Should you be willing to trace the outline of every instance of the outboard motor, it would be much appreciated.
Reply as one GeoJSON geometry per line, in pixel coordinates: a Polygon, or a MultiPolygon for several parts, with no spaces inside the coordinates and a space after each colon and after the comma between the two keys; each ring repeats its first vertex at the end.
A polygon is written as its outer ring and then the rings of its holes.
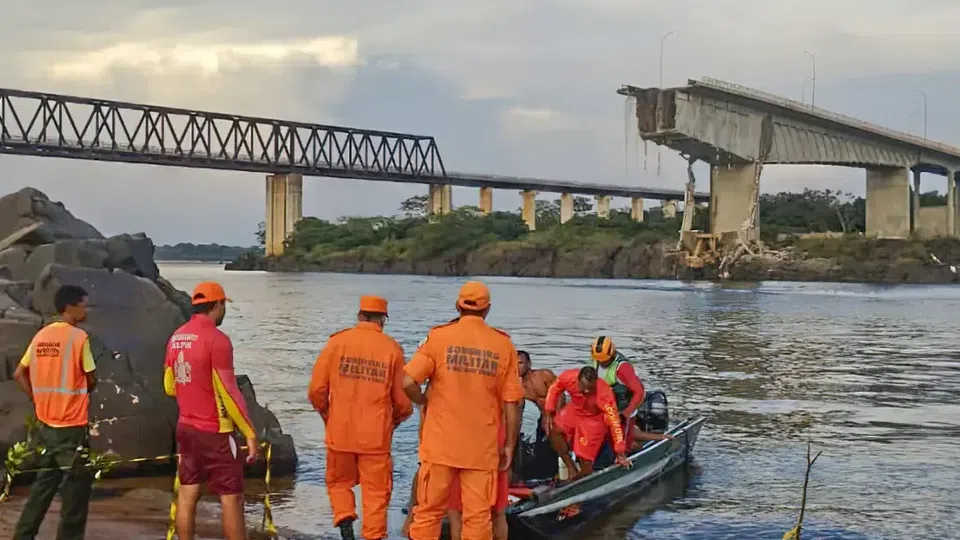
{"type": "Polygon", "coordinates": [[[643,431],[657,433],[665,433],[669,428],[669,419],[668,402],[666,394],[660,390],[655,390],[646,394],[643,404],[639,409],[635,418],[637,426],[643,431]]]}

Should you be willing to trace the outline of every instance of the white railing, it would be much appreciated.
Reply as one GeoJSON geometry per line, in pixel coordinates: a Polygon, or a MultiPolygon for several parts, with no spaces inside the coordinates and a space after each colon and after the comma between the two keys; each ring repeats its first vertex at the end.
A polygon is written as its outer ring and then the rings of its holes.
{"type": "Polygon", "coordinates": [[[827,110],[757,89],[708,77],[703,77],[699,80],[693,80],[696,84],[730,92],[746,97],[757,99],[770,103],[841,123],[906,143],[912,144],[931,150],[936,150],[960,158],[960,147],[953,146],[888,128],[849,116],[827,110]]]}

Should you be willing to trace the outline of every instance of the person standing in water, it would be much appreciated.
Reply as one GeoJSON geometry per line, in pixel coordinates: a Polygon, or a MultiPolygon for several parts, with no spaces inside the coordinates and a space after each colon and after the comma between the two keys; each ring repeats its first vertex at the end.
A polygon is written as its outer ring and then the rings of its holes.
{"type": "Polygon", "coordinates": [[[397,426],[412,415],[412,404],[402,390],[404,355],[401,346],[382,330],[388,317],[387,300],[376,296],[365,296],[360,299],[357,325],[332,335],[316,361],[308,393],[309,400],[322,417],[326,426],[327,464],[326,484],[334,515],[334,526],[340,529],[341,539],[354,540],[353,523],[357,518],[353,488],[360,484],[363,510],[361,535],[368,540],[379,540],[387,537],[387,512],[392,494],[393,472],[391,449],[393,433],[397,426]]]}
{"type": "Polygon", "coordinates": [[[506,471],[511,463],[519,429],[519,403],[523,396],[517,364],[517,352],[508,334],[487,325],[485,321],[491,306],[489,289],[481,283],[471,280],[461,288],[456,305],[461,316],[452,322],[432,329],[405,369],[404,390],[415,404],[427,405],[419,453],[421,459],[413,521],[409,533],[412,540],[434,540],[440,537],[442,519],[448,510],[452,485],[459,480],[463,506],[463,538],[488,540],[493,537],[491,509],[495,502],[495,489],[498,471],[506,471]],[[503,414],[506,418],[505,444],[498,449],[497,431],[503,414]],[[429,403],[419,386],[429,380],[429,403]]]}
{"type": "Polygon", "coordinates": [[[176,439],[179,456],[178,474],[180,483],[177,502],[176,530],[179,540],[194,540],[196,510],[201,494],[201,486],[206,483],[207,491],[220,497],[224,535],[227,540],[242,540],[246,538],[244,514],[244,464],[233,433],[238,430],[247,441],[247,463],[254,463],[259,447],[254,427],[236,380],[232,344],[228,336],[218,328],[225,318],[226,304],[230,301],[221,285],[213,281],[197,284],[192,296],[193,317],[173,333],[168,341],[164,369],[164,389],[168,395],[176,398],[179,410],[176,439]]]}

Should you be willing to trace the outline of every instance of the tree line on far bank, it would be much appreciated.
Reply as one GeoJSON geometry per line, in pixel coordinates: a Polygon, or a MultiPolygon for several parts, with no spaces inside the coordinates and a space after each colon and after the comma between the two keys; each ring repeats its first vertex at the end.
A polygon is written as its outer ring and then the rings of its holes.
{"type": "Polygon", "coordinates": [[[217,244],[203,244],[180,243],[173,245],[166,245],[156,246],[154,252],[155,259],[159,261],[180,261],[213,262],[231,261],[252,251],[259,253],[262,249],[255,247],[229,246],[217,244]]]}
{"type": "MultiPolygon", "coordinates": [[[[475,206],[462,206],[443,216],[428,216],[426,196],[414,196],[402,202],[399,215],[392,216],[359,217],[349,216],[330,221],[308,216],[300,221],[286,243],[287,257],[317,260],[333,254],[359,250],[378,257],[419,259],[467,252],[486,244],[498,242],[529,242],[561,249],[573,249],[601,239],[634,242],[672,241],[677,239],[683,213],[678,211],[675,218],[665,218],[658,206],[646,211],[643,223],[632,220],[629,208],[612,210],[608,219],[600,219],[595,215],[593,200],[585,197],[574,197],[574,218],[560,225],[560,200],[538,200],[536,204],[536,232],[528,231],[519,209],[512,212],[497,211],[485,216],[475,206]]],[[[785,235],[813,232],[860,233],[865,229],[865,200],[840,191],[807,189],[800,193],[761,194],[759,207],[761,236],[769,244],[778,244],[785,235]]],[[[694,220],[693,229],[708,230],[709,208],[698,208],[694,220]]],[[[921,206],[945,205],[945,197],[935,192],[921,194],[921,206]]],[[[261,246],[264,241],[262,222],[256,236],[261,246]]]]}

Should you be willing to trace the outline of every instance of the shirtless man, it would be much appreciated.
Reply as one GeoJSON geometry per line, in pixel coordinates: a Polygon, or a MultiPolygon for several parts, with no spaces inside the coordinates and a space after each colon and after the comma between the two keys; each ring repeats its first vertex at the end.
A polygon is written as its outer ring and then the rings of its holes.
{"type": "Polygon", "coordinates": [[[524,391],[524,403],[528,400],[536,404],[542,416],[544,410],[547,394],[551,385],[557,378],[555,374],[549,369],[543,369],[533,370],[530,356],[526,351],[520,350],[518,353],[519,362],[518,367],[524,391]]]}

